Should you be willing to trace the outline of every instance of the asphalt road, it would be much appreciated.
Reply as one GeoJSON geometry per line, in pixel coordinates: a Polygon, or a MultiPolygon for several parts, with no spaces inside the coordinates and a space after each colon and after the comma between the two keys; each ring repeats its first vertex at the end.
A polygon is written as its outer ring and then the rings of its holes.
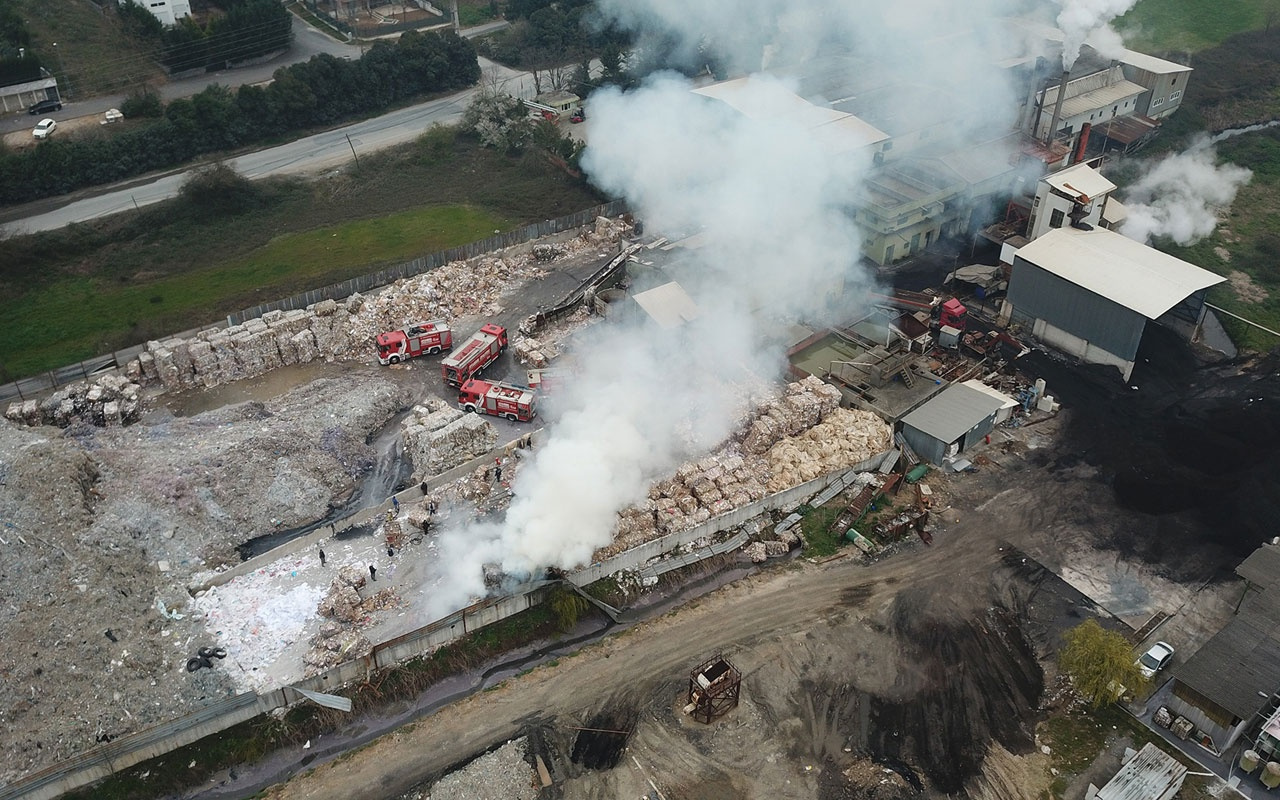
{"type": "MultiPolygon", "coordinates": [[[[345,165],[361,154],[411,141],[434,125],[457,123],[476,88],[464,91],[274,147],[242,155],[228,162],[240,173],[253,179],[270,176],[320,172],[345,165]]],[[[22,217],[0,226],[0,235],[6,236],[50,230],[165,200],[175,196],[190,171],[185,170],[150,179],[134,180],[116,189],[109,189],[93,196],[75,200],[59,208],[22,217]]],[[[500,85],[513,94],[532,94],[532,77],[481,59],[487,77],[495,72],[500,85]]]]}
{"type": "MultiPolygon", "coordinates": [[[[314,55],[327,54],[340,58],[358,59],[364,50],[359,44],[338,41],[331,35],[313,27],[295,15],[292,19],[293,43],[288,51],[265,63],[233,69],[214,71],[167,82],[156,88],[162,98],[167,101],[193,96],[212,84],[219,84],[233,88],[248,84],[264,83],[271,80],[276,70],[289,65],[310,60],[314,55]]],[[[79,97],[72,93],[64,98],[63,110],[47,115],[59,120],[100,114],[111,108],[118,108],[125,98],[125,94],[79,97]]],[[[0,117],[0,133],[30,128],[33,124],[32,116],[24,112],[15,112],[0,117]]],[[[508,24],[504,19],[462,30],[464,36],[475,37],[500,29],[508,24]]]]}

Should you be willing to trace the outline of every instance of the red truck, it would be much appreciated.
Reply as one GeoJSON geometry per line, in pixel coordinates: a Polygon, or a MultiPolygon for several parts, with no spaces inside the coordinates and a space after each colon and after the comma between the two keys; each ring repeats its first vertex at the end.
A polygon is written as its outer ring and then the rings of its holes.
{"type": "Polygon", "coordinates": [[[568,382],[567,370],[552,368],[527,369],[527,386],[545,396],[559,392],[568,382]]]}
{"type": "Polygon", "coordinates": [[[944,300],[936,295],[899,289],[894,289],[891,295],[869,294],[870,303],[911,311],[926,311],[938,326],[948,326],[961,330],[965,329],[967,309],[955,298],[944,300]]]}
{"type": "Polygon", "coordinates": [[[379,362],[384,365],[395,364],[408,358],[449,350],[452,346],[452,330],[446,322],[438,320],[412,324],[402,329],[381,333],[376,338],[376,342],[379,362]]]}
{"type": "Polygon", "coordinates": [[[454,386],[460,386],[498,358],[508,345],[507,331],[504,327],[490,323],[484,325],[481,329],[441,362],[442,375],[447,384],[454,386]]]}
{"type": "Polygon", "coordinates": [[[503,417],[511,421],[531,421],[536,414],[536,394],[530,388],[472,378],[466,381],[460,388],[459,405],[464,411],[488,414],[503,417]]]}

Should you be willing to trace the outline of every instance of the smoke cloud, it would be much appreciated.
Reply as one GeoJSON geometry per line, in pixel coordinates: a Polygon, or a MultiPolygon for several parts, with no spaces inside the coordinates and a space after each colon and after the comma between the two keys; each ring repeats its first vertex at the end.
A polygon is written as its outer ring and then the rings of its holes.
{"type": "Polygon", "coordinates": [[[1079,56],[1082,46],[1087,43],[1114,52],[1103,52],[1111,56],[1120,45],[1120,37],[1110,26],[1110,22],[1126,13],[1135,5],[1137,0],[1058,0],[1062,7],[1056,19],[1058,26],[1064,34],[1062,59],[1064,69],[1069,71],[1079,56]]]}
{"type": "Polygon", "coordinates": [[[1211,234],[1217,223],[1219,213],[1233,202],[1239,189],[1252,178],[1251,170],[1229,163],[1217,164],[1215,152],[1208,139],[1203,139],[1184,152],[1171,155],[1149,165],[1143,175],[1126,191],[1125,202],[1129,215],[1121,231],[1128,237],[1147,243],[1157,237],[1166,237],[1180,245],[1189,245],[1211,234]]]}
{"type": "Polygon", "coordinates": [[[1013,118],[1019,97],[992,67],[1003,32],[990,22],[1006,8],[996,0],[974,0],[962,9],[948,0],[906,0],[892,4],[830,0],[784,4],[773,0],[599,0],[600,15],[639,34],[641,60],[662,51],[691,73],[711,68],[720,76],[748,75],[735,87],[731,103],[693,93],[691,80],[670,72],[652,76],[633,92],[605,89],[591,94],[590,141],[581,163],[590,180],[608,194],[625,198],[649,232],[677,240],[696,233],[698,243],[665,269],[697,301],[701,316],[675,332],[629,322],[618,312],[577,338],[571,390],[562,392],[545,440],[521,467],[505,520],[464,525],[442,533],[439,577],[431,589],[433,610],[444,614],[485,593],[482,565],[497,564],[511,576],[534,576],[545,567],[578,567],[611,538],[618,510],[645,498],[650,483],[723,441],[744,409],[744,388],[783,375],[784,349],[774,332],[797,320],[820,324],[854,318],[873,279],[858,266],[861,241],[852,216],[862,199],[873,158],[823,122],[829,112],[795,103],[798,80],[755,74],[767,66],[776,75],[800,75],[809,59],[826,57],[837,87],[847,77],[888,75],[891,87],[878,108],[887,124],[909,128],[923,111],[942,118],[929,133],[939,153],[960,145],[969,130],[997,136],[1013,118]]]}

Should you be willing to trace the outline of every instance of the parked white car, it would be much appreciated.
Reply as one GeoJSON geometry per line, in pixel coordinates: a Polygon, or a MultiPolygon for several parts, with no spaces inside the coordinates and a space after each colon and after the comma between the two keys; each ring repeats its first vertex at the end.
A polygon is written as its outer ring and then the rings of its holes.
{"type": "Polygon", "coordinates": [[[104,125],[114,123],[124,119],[122,112],[114,108],[109,108],[104,114],[104,120],[100,123],[104,125]]]}
{"type": "Polygon", "coordinates": [[[1167,666],[1175,652],[1173,647],[1163,641],[1158,641],[1145,653],[1138,659],[1136,663],[1145,678],[1151,679],[1162,669],[1167,666]]]}
{"type": "Polygon", "coordinates": [[[47,118],[38,122],[33,131],[34,138],[39,139],[46,139],[56,128],[57,122],[51,118],[47,118]]]}

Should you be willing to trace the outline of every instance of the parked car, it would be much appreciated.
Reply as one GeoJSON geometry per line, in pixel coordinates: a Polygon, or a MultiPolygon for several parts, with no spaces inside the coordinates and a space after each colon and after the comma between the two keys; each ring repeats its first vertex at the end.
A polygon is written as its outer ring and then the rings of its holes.
{"type": "Polygon", "coordinates": [[[63,106],[61,101],[56,99],[44,99],[28,107],[28,114],[35,115],[42,113],[47,113],[52,111],[61,110],[63,106]]]}
{"type": "Polygon", "coordinates": [[[117,122],[123,120],[124,117],[121,111],[115,108],[109,108],[104,114],[104,120],[100,123],[104,125],[117,122]]]}
{"type": "Polygon", "coordinates": [[[50,118],[47,118],[40,121],[35,127],[33,131],[33,136],[37,139],[45,139],[55,130],[57,125],[56,121],[50,118]]]}
{"type": "Polygon", "coordinates": [[[1145,678],[1151,679],[1162,669],[1167,666],[1175,652],[1173,647],[1163,641],[1158,641],[1145,653],[1138,659],[1136,663],[1145,678]]]}

